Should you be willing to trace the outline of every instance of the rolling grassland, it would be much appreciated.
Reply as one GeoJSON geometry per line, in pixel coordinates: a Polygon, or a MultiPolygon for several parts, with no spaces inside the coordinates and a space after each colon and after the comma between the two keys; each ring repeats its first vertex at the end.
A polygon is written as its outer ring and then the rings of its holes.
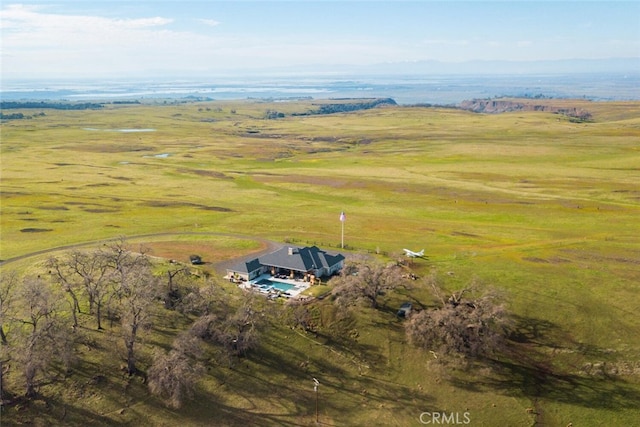
{"type": "MultiPolygon", "coordinates": [[[[426,309],[437,304],[430,292],[419,280],[413,288],[383,296],[383,310],[362,309],[352,327],[357,337],[351,345],[333,345],[278,324],[269,328],[258,351],[233,366],[212,366],[200,382],[195,399],[179,410],[170,410],[146,393],[146,385],[122,378],[105,342],[94,351],[80,350],[78,371],[64,381],[52,380],[40,388],[48,400],[22,408],[7,407],[2,415],[4,422],[32,421],[37,425],[105,425],[148,422],[157,425],[315,425],[312,375],[320,379],[320,421],[327,425],[419,425],[422,412],[469,413],[470,425],[632,425],[640,416],[640,321],[638,315],[640,279],[640,102],[538,101],[588,109],[593,119],[578,123],[560,114],[530,111],[489,115],[442,108],[384,107],[359,112],[298,116],[322,101],[268,102],[250,100],[106,106],[99,110],[70,111],[44,110],[45,116],[2,122],[1,171],[1,269],[37,272],[50,249],[102,242],[122,235],[149,245],[158,256],[186,261],[191,252],[203,253],[211,265],[265,248],[264,240],[340,248],[340,211],[346,212],[345,253],[368,252],[390,260],[400,256],[402,248],[424,249],[428,258],[413,261],[410,266],[420,278],[435,272],[443,288],[453,291],[473,282],[499,290],[516,321],[515,354],[465,367],[451,366],[408,344],[394,310],[407,299],[426,309]],[[108,379],[107,385],[90,383],[97,370],[108,379]],[[283,112],[283,118],[265,119],[267,111],[283,112]]],[[[156,345],[167,347],[186,321],[173,312],[163,314],[143,346],[143,365],[156,345]]],[[[109,333],[87,330],[94,341],[109,340],[109,333]]],[[[228,284],[221,284],[233,295],[240,291],[228,284]]]]}

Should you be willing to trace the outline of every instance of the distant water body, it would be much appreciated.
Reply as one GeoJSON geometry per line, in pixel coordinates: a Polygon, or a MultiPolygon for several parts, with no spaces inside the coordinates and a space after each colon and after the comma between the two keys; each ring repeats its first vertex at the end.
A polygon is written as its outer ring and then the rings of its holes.
{"type": "Polygon", "coordinates": [[[640,72],[636,74],[513,75],[451,76],[390,76],[296,77],[229,79],[153,81],[84,81],[80,82],[46,81],[23,81],[3,82],[0,92],[1,99],[7,101],[36,100],[119,101],[197,98],[201,99],[226,100],[255,98],[259,99],[286,100],[305,97],[314,99],[375,97],[392,98],[400,104],[429,104],[454,105],[468,99],[502,97],[523,97],[584,98],[598,101],[611,100],[640,100],[640,72]]]}

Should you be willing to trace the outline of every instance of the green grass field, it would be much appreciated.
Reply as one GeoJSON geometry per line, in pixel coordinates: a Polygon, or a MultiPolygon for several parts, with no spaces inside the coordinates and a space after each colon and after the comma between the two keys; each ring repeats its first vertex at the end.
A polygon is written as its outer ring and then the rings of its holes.
{"type": "MultiPolygon", "coordinates": [[[[494,368],[448,369],[434,362],[432,354],[408,346],[394,310],[407,297],[426,305],[433,303],[428,289],[417,287],[405,294],[386,295],[380,311],[364,310],[353,327],[359,334],[354,346],[333,346],[276,324],[270,328],[259,351],[232,368],[212,366],[201,383],[195,400],[179,410],[168,410],[137,383],[128,386],[105,351],[81,352],[78,371],[61,386],[53,381],[40,390],[51,399],[23,408],[8,407],[2,414],[2,425],[30,421],[34,424],[99,425],[147,423],[161,425],[315,425],[315,404],[311,376],[320,378],[320,421],[325,425],[420,425],[421,412],[469,412],[472,426],[573,425],[633,425],[640,417],[640,321],[637,315],[640,264],[640,102],[540,101],[584,108],[593,114],[593,122],[574,123],[563,116],[539,111],[483,115],[451,109],[388,107],[353,113],[264,120],[265,111],[306,112],[314,101],[275,103],[252,101],[141,105],[108,105],[104,110],[68,111],[45,110],[46,116],[2,123],[1,170],[1,269],[35,270],[46,255],[39,252],[123,236],[149,244],[158,256],[186,259],[191,249],[205,254],[213,263],[261,249],[261,242],[244,236],[336,248],[340,245],[340,211],[346,211],[345,242],[350,252],[366,251],[396,258],[404,248],[424,249],[429,259],[415,261],[412,267],[420,277],[435,269],[445,289],[458,289],[473,280],[500,290],[527,339],[521,343],[523,364],[496,360],[494,368]],[[109,378],[107,385],[90,385],[96,369],[109,378]],[[598,373],[584,367],[595,364],[606,367],[598,373]],[[144,129],[148,132],[124,132],[120,129],[144,129]]],[[[144,346],[148,358],[154,342],[167,344],[183,325],[180,319],[165,314],[144,346]]],[[[87,334],[100,342],[100,333],[87,329],[87,334]]]]}

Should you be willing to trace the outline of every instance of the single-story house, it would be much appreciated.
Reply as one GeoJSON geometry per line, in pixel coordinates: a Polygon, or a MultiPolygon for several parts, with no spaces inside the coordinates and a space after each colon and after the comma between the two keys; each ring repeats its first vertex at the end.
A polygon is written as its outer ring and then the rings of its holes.
{"type": "Polygon", "coordinates": [[[267,271],[267,268],[261,265],[257,257],[248,261],[244,261],[237,264],[232,267],[227,269],[227,277],[241,280],[248,281],[252,280],[256,278],[267,271]]]}
{"type": "Polygon", "coordinates": [[[276,275],[299,276],[305,277],[312,276],[319,278],[333,275],[342,269],[345,258],[343,254],[325,251],[315,246],[303,247],[286,246],[278,250],[260,257],[239,263],[227,270],[227,277],[250,281],[265,273],[276,275]]]}

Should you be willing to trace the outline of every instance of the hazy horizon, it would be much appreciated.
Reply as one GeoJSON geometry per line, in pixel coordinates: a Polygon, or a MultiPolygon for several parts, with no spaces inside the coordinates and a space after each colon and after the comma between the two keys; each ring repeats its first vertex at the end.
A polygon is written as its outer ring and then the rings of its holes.
{"type": "Polygon", "coordinates": [[[33,80],[4,82],[0,96],[4,101],[63,100],[110,102],[120,100],[178,99],[195,98],[205,100],[267,99],[284,100],[304,97],[318,99],[341,98],[392,98],[400,104],[429,104],[450,105],[474,98],[520,97],[575,98],[595,100],[640,100],[640,73],[601,73],[575,74],[432,75],[417,74],[411,75],[382,74],[372,75],[333,75],[263,76],[212,77],[197,79],[173,78],[152,79],[137,79],[33,80]]]}
{"type": "Polygon", "coordinates": [[[4,3],[0,10],[2,37],[2,82],[19,80],[100,79],[104,80],[198,78],[205,76],[248,76],[296,74],[386,74],[580,72],[599,71],[591,65],[616,62],[628,71],[640,71],[640,32],[637,18],[640,14],[640,3],[617,1],[512,1],[332,1],[173,1],[151,0],[140,2],[125,0],[82,2],[70,0],[28,0],[23,3],[4,3]],[[539,64],[557,66],[538,69],[539,64]]]}

